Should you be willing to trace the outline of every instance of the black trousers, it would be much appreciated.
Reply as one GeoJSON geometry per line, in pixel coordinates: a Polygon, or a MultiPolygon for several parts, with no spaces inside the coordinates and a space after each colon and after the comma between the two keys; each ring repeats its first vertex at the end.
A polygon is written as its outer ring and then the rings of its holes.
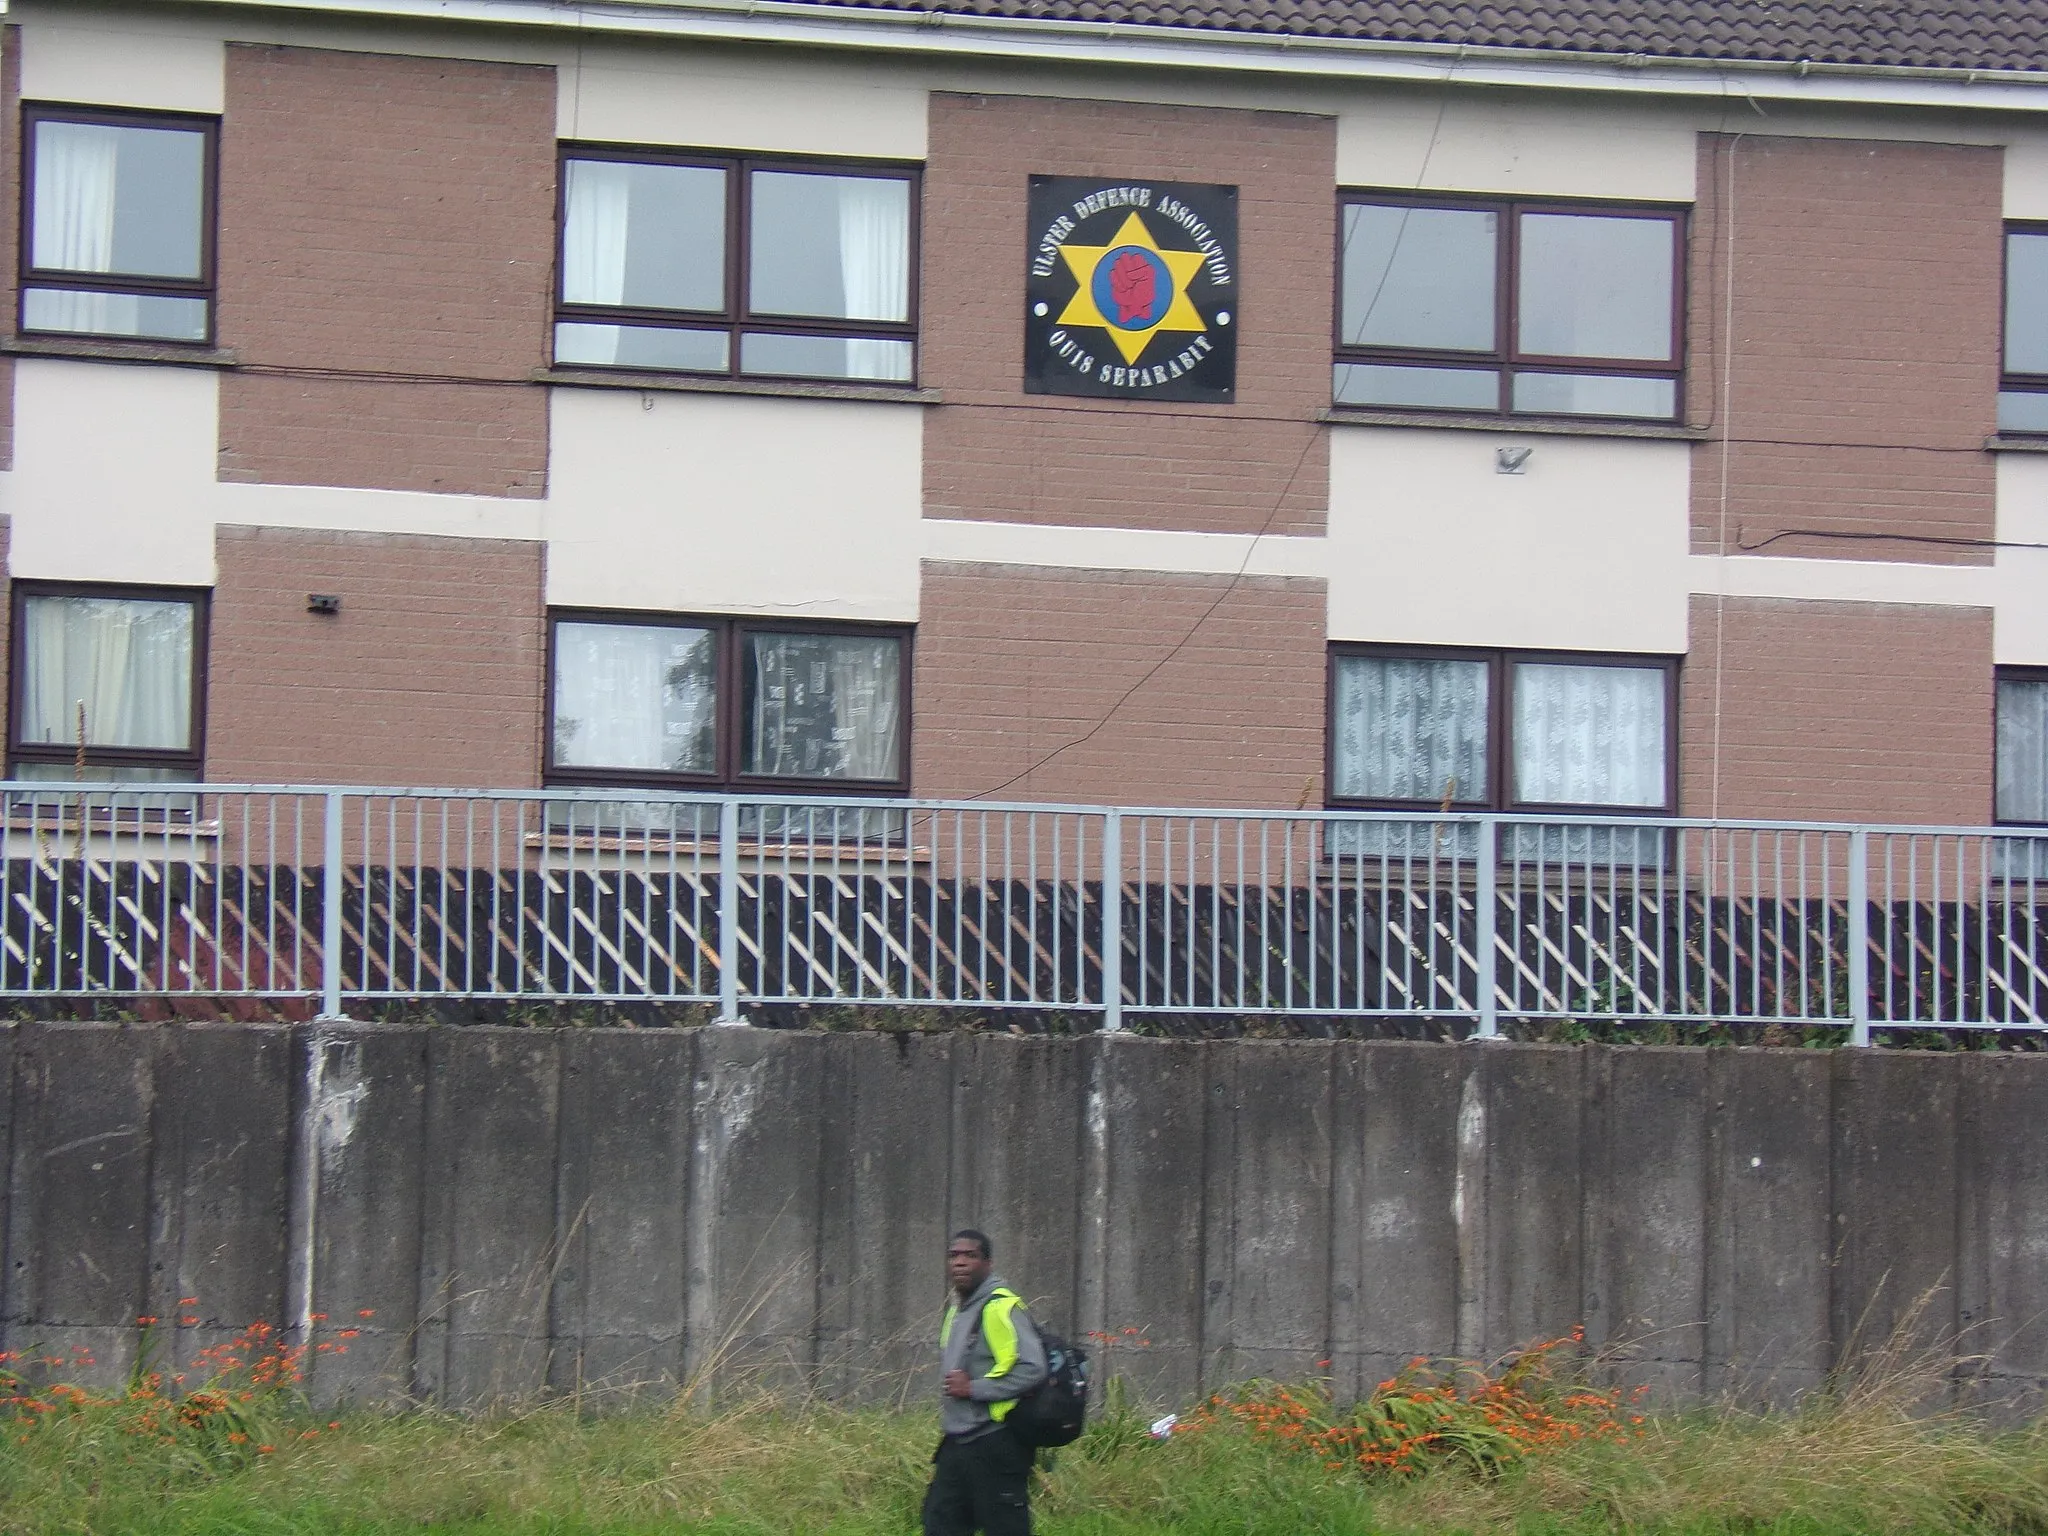
{"type": "Polygon", "coordinates": [[[1006,1429],[999,1428],[971,1440],[943,1439],[934,1457],[934,1473],[923,1504],[923,1536],[969,1536],[977,1530],[988,1536],[1030,1536],[1031,1524],[1028,1502],[1028,1480],[1035,1454],[1006,1429]]]}

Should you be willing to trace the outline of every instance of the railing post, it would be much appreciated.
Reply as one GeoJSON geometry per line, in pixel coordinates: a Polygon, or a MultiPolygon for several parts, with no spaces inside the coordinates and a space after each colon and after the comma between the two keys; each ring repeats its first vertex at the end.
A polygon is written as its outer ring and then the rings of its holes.
{"type": "Polygon", "coordinates": [[[1848,980],[1852,1046],[1863,1047],[1870,1045],[1869,913],[1868,870],[1869,845],[1867,830],[1859,829],[1850,833],[1848,980]]]}
{"type": "Polygon", "coordinates": [[[340,791],[330,790],[326,794],[323,845],[322,954],[323,997],[320,1018],[332,1020],[344,1019],[341,1002],[343,974],[342,941],[342,910],[345,882],[343,876],[343,797],[340,791]]]}
{"type": "Polygon", "coordinates": [[[1122,1029],[1122,1001],[1121,962],[1122,957],[1121,812],[1113,807],[1104,811],[1102,835],[1102,891],[1100,904],[1102,927],[1100,974],[1103,996],[1103,1028],[1107,1033],[1122,1029]]]}
{"type": "Polygon", "coordinates": [[[719,931],[720,997],[717,1023],[730,1025],[746,1023],[739,1011],[739,811],[739,800],[729,797],[721,802],[719,840],[719,931]]]}
{"type": "Polygon", "coordinates": [[[1497,859],[1498,825],[1492,818],[1483,818],[1477,828],[1475,909],[1476,931],[1475,935],[1478,997],[1477,1038],[1496,1039],[1499,1033],[1497,973],[1497,859]]]}

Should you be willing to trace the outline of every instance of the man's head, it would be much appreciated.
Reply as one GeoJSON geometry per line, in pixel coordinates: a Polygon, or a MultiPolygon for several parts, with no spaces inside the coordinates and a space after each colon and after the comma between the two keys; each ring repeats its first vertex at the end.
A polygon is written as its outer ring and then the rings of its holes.
{"type": "Polygon", "coordinates": [[[992,1246],[986,1234],[972,1229],[964,1229],[952,1235],[947,1248],[947,1276],[957,1295],[964,1299],[987,1279],[992,1269],[992,1246]]]}

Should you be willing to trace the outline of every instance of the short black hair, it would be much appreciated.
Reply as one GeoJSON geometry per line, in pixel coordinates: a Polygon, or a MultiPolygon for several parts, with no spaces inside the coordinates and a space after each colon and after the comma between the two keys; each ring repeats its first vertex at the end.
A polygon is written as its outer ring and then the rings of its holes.
{"type": "Polygon", "coordinates": [[[949,1244],[963,1240],[973,1241],[977,1244],[983,1261],[990,1261],[993,1257],[992,1243],[987,1235],[975,1229],[963,1229],[955,1232],[949,1240],[949,1244]]]}

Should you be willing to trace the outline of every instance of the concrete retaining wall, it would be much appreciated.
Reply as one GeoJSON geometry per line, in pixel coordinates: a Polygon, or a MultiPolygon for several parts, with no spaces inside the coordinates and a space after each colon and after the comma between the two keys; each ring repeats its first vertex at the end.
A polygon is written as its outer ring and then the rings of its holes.
{"type": "Polygon", "coordinates": [[[315,1393],[458,1403],[752,1369],[846,1394],[893,1395],[927,1362],[946,1233],[973,1224],[994,1235],[1001,1269],[1063,1330],[1141,1328],[1152,1344],[1118,1356],[1151,1397],[1176,1402],[1233,1377],[1329,1370],[1342,1390],[1367,1387],[1417,1353],[1487,1356],[1583,1322],[1593,1342],[1633,1341],[1636,1373],[1670,1395],[1797,1392],[1934,1293],[1919,1326],[1991,1358],[1955,1368],[1998,1394],[2037,1403],[2048,1380],[2048,1056],[1352,1043],[689,1030],[24,1025],[0,1031],[5,1347],[92,1348],[105,1375],[132,1359],[137,1314],[200,1319],[171,1327],[167,1347],[181,1359],[255,1318],[362,1328],[348,1354],[317,1358],[315,1393]]]}

